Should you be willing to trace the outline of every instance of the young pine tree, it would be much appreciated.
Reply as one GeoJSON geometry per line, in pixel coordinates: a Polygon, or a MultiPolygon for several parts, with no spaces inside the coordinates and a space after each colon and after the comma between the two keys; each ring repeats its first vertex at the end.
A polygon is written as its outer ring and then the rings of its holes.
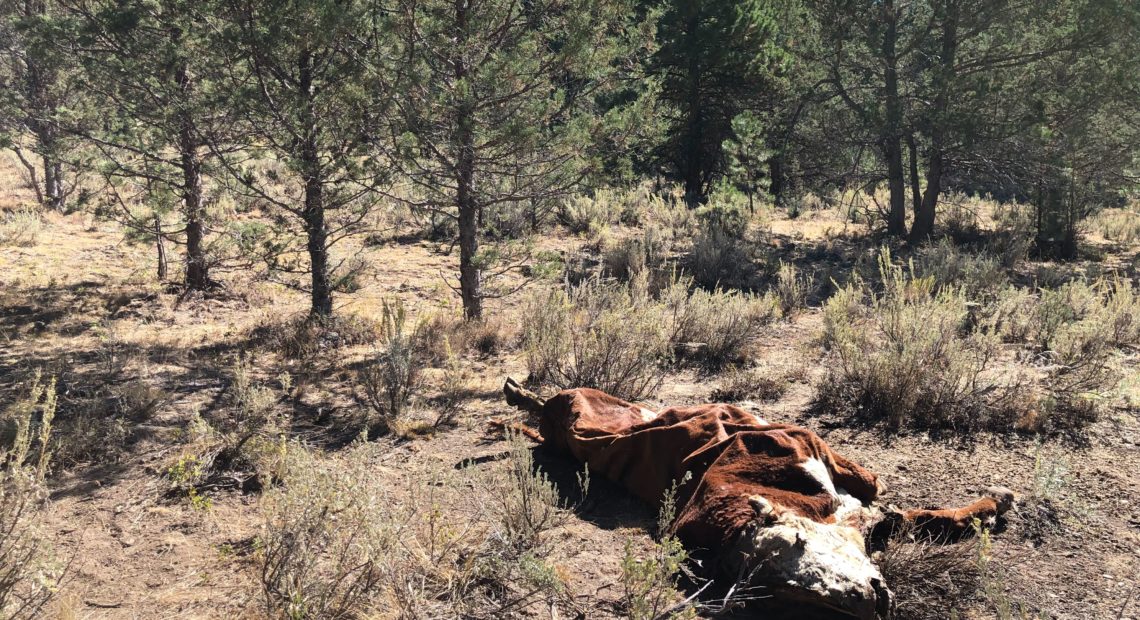
{"type": "Polygon", "coordinates": [[[384,170],[374,147],[387,111],[388,89],[381,78],[390,77],[385,70],[386,33],[382,6],[370,0],[220,0],[222,23],[215,43],[226,55],[218,69],[219,87],[230,93],[225,102],[233,120],[226,142],[245,147],[232,153],[223,141],[213,142],[214,151],[227,154],[220,160],[248,193],[277,212],[278,221],[300,231],[308,264],[291,259],[292,251],[276,252],[270,257],[270,268],[277,273],[308,275],[309,283],[297,285],[310,293],[312,317],[322,319],[332,315],[334,289],[343,260],[336,264],[330,252],[335,243],[358,228],[374,198],[374,189],[384,170]]]}
{"type": "Polygon", "coordinates": [[[627,0],[465,0],[399,0],[395,22],[405,66],[398,102],[404,127],[399,164],[415,187],[412,196],[405,197],[413,206],[455,219],[460,253],[459,286],[466,318],[479,319],[488,294],[483,278],[492,254],[481,249],[480,218],[486,209],[555,198],[572,190],[588,171],[592,162],[588,147],[606,125],[606,118],[597,114],[597,91],[606,88],[626,47],[625,21],[631,13],[627,0]]]}
{"type": "Polygon", "coordinates": [[[751,112],[744,112],[731,121],[732,137],[724,142],[723,147],[727,160],[727,177],[732,183],[745,192],[748,197],[750,213],[755,211],[754,200],[757,193],[766,190],[768,185],[767,170],[768,161],[772,154],[765,144],[765,127],[758,115],[751,112]]]}
{"type": "Polygon", "coordinates": [[[161,251],[164,239],[185,245],[184,284],[188,290],[206,290],[218,285],[210,276],[210,260],[207,254],[209,224],[203,178],[207,155],[204,134],[217,132],[216,92],[209,76],[212,65],[220,62],[207,43],[208,4],[187,0],[157,0],[149,2],[123,2],[116,0],[74,0],[68,7],[74,29],[73,52],[83,66],[82,83],[102,114],[72,128],[97,148],[105,163],[100,167],[116,200],[122,220],[137,231],[155,236],[160,249],[160,273],[163,269],[161,251]],[[162,222],[164,214],[177,214],[173,221],[162,222]]]}

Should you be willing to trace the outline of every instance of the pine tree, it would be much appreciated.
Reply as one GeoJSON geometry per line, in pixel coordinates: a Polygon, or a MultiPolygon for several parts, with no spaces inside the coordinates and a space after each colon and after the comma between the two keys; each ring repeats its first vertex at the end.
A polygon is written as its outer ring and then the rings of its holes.
{"type": "Polygon", "coordinates": [[[163,240],[178,240],[186,246],[184,285],[189,290],[205,290],[218,285],[210,276],[210,259],[207,255],[207,207],[203,180],[207,154],[204,133],[218,130],[209,126],[218,117],[212,83],[208,80],[209,67],[219,59],[211,54],[206,28],[210,6],[190,0],[119,1],[115,0],[76,0],[67,7],[75,29],[72,49],[84,66],[82,84],[102,112],[90,119],[80,119],[72,129],[96,147],[106,162],[100,168],[114,192],[127,192],[116,201],[122,208],[130,204],[149,205],[151,210],[120,208],[121,220],[134,229],[154,236],[161,248],[163,240]],[[179,214],[176,221],[163,224],[160,217],[165,211],[179,214]]]}
{"type": "Polygon", "coordinates": [[[703,202],[713,182],[726,169],[722,145],[732,132],[732,120],[765,93],[787,58],[778,28],[779,18],[788,9],[784,3],[756,0],[729,2],[717,0],[666,0],[658,29],[659,49],[650,62],[651,70],[661,81],[661,98],[668,128],[665,142],[660,148],[660,157],[666,169],[682,181],[689,204],[703,202]]]}
{"type": "Polygon", "coordinates": [[[73,78],[74,66],[64,47],[56,45],[61,33],[59,18],[60,8],[57,0],[4,0],[0,5],[0,147],[10,148],[16,153],[41,204],[55,210],[64,210],[67,197],[75,186],[65,180],[65,154],[70,150],[70,142],[61,130],[59,116],[79,95],[73,78]],[[29,136],[33,141],[30,150],[34,157],[25,152],[24,142],[29,136]]]}
{"type": "Polygon", "coordinates": [[[768,185],[767,164],[772,154],[765,144],[766,129],[758,116],[751,112],[744,112],[732,120],[732,129],[733,137],[725,141],[723,148],[726,154],[728,166],[727,178],[747,194],[751,213],[755,210],[754,202],[756,193],[766,190],[768,185]]]}
{"type": "Polygon", "coordinates": [[[233,120],[229,133],[222,139],[212,139],[212,148],[247,193],[278,211],[280,221],[296,225],[302,234],[308,266],[289,259],[290,252],[273,252],[270,267],[274,272],[309,276],[309,285],[298,285],[310,293],[312,317],[325,318],[332,314],[335,283],[343,280],[344,259],[335,264],[329,250],[339,240],[356,231],[375,198],[374,190],[385,172],[374,145],[379,136],[390,93],[383,83],[386,44],[382,6],[367,0],[223,0],[220,15],[223,19],[215,44],[226,54],[218,69],[218,87],[229,93],[225,101],[233,120]]]}
{"type": "Polygon", "coordinates": [[[455,219],[460,255],[458,287],[467,319],[482,317],[484,299],[491,294],[483,280],[494,253],[481,248],[480,218],[489,209],[538,200],[553,200],[575,188],[596,163],[585,145],[597,141],[607,119],[598,113],[598,92],[608,86],[614,67],[626,48],[624,22],[630,12],[625,0],[534,0],[519,3],[508,0],[401,0],[395,25],[402,44],[401,56],[407,63],[398,92],[403,128],[400,157],[395,160],[414,185],[413,195],[403,197],[414,207],[455,219]]]}

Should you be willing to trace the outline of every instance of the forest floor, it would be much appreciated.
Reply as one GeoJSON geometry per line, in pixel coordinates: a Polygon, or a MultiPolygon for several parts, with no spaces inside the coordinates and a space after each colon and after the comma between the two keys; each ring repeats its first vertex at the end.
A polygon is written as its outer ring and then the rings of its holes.
{"type": "MultiPolygon", "coordinates": [[[[183,297],[155,282],[153,247],[126,242],[120,227],[82,215],[49,216],[34,246],[0,248],[0,393],[4,400],[19,393],[34,367],[58,377],[61,403],[84,398],[107,381],[142,384],[153,396],[142,414],[123,419],[122,445],[90,445],[57,464],[44,530],[70,568],[51,612],[62,618],[254,618],[263,614],[257,571],[250,548],[262,524],[258,494],[219,489],[204,506],[170,494],[167,472],[179,457],[188,424],[217,405],[235,359],[248,350],[254,374],[269,385],[283,372],[319,378],[291,387],[292,433],[320,449],[336,451],[351,438],[342,436],[361,406],[353,396],[352,366],[371,352],[371,345],[330,348],[320,372],[308,375],[282,356],[254,345],[255,328],[305,313],[305,295],[235,274],[216,274],[228,287],[220,295],[183,297]]],[[[817,299],[807,311],[771,326],[752,354],[757,367],[785,370],[791,386],[776,402],[742,403],[770,421],[803,424],[821,434],[839,452],[881,475],[889,490],[883,501],[903,507],[970,502],[987,485],[1001,484],[1023,494],[1040,484],[1046,465],[1058,488],[1052,496],[1067,506],[1063,516],[1049,532],[1026,531],[1015,512],[1005,530],[994,535],[992,554],[1004,573],[1000,588],[1029,611],[1057,618],[1140,618],[1140,422],[1127,394],[1080,437],[1038,438],[1016,434],[982,435],[965,440],[922,433],[887,434],[812,415],[813,384],[825,377],[827,360],[817,343],[822,321],[817,299]]],[[[499,392],[505,377],[527,375],[522,354],[514,347],[491,355],[463,352],[461,362],[476,380],[457,427],[424,438],[379,438],[374,465],[377,477],[396,480],[431,467],[449,467],[502,453],[505,445],[487,430],[487,421],[511,415],[499,392]]],[[[655,510],[599,482],[589,506],[564,516],[552,531],[552,561],[571,592],[616,599],[624,544],[649,545],[655,510]]],[[[455,270],[456,255],[443,245],[417,239],[364,248],[363,258],[372,266],[355,293],[338,297],[338,313],[379,317],[382,301],[397,295],[416,315],[454,311],[458,300],[442,278],[455,270]]],[[[803,258],[817,245],[865,244],[864,234],[822,213],[771,222],[774,245],[803,258]]],[[[705,402],[723,378],[684,369],[670,374],[650,406],[705,402]]],[[[556,479],[573,478],[578,465],[539,453],[538,461],[556,479]]],[[[549,250],[576,253],[585,240],[566,234],[543,242],[549,250]]],[[[1129,268],[1138,248],[1104,247],[1100,263],[1115,260],[1129,268]]],[[[521,294],[496,301],[489,311],[507,316],[518,312],[521,294]]],[[[966,617],[989,617],[989,609],[966,603],[966,617]]],[[[1130,365],[1125,390],[1138,384],[1130,365]]]]}

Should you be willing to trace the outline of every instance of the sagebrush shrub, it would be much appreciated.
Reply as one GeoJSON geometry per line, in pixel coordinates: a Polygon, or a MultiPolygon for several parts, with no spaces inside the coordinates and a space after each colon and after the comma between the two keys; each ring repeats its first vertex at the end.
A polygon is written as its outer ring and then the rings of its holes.
{"type": "Polygon", "coordinates": [[[675,481],[666,492],[657,516],[657,540],[646,555],[641,556],[637,554],[632,540],[627,539],[621,563],[624,615],[632,620],[652,620],[658,618],[692,619],[697,617],[697,605],[691,601],[677,602],[680,597],[678,587],[679,576],[690,556],[679,539],[668,532],[676,516],[677,491],[679,486],[690,480],[691,476],[687,473],[684,478],[675,481]]]}
{"type": "Polygon", "coordinates": [[[623,280],[630,280],[642,271],[649,270],[656,273],[666,272],[666,266],[675,240],[669,237],[667,232],[653,224],[648,224],[640,236],[617,240],[607,240],[602,249],[602,261],[605,274],[623,280]]]}
{"type": "Polygon", "coordinates": [[[784,394],[788,387],[788,381],[786,377],[780,374],[755,368],[739,369],[734,367],[727,372],[723,378],[720,386],[711,392],[710,399],[715,402],[736,402],[748,400],[773,401],[779,400],[784,394]]]}
{"type": "Polygon", "coordinates": [[[314,458],[303,446],[293,444],[288,447],[289,461],[283,487],[269,491],[262,498],[261,505],[264,521],[258,541],[258,563],[265,606],[270,615],[297,619],[352,618],[363,610],[365,602],[380,582],[383,575],[381,561],[398,542],[386,511],[388,502],[370,471],[349,461],[326,461],[314,458]]]}
{"type": "Polygon", "coordinates": [[[948,239],[942,239],[937,243],[922,247],[917,252],[914,260],[917,273],[922,276],[935,278],[937,288],[949,286],[961,288],[969,300],[985,303],[992,302],[1008,283],[1008,278],[1004,269],[998,260],[983,254],[974,254],[961,249],[948,239]]]}
{"type": "Polygon", "coordinates": [[[620,213],[620,209],[614,191],[602,189],[596,191],[593,197],[581,195],[571,197],[564,201],[558,212],[558,219],[572,232],[578,234],[596,231],[605,228],[615,222],[620,213]]]}
{"type": "Polygon", "coordinates": [[[320,318],[306,315],[279,320],[269,316],[255,327],[251,334],[251,340],[268,350],[279,353],[287,358],[301,360],[311,363],[318,360],[322,351],[339,347],[371,343],[376,338],[379,327],[370,320],[354,315],[342,315],[320,318]]]}
{"type": "MultiPolygon", "coordinates": [[[[196,413],[187,426],[184,437],[188,445],[166,470],[171,494],[188,498],[195,507],[207,508],[210,500],[200,493],[205,488],[238,487],[249,491],[258,490],[280,480],[280,473],[275,463],[286,421],[276,411],[281,394],[255,378],[250,360],[242,355],[230,367],[231,381],[226,391],[223,413],[206,419],[196,413]]],[[[291,380],[287,374],[279,377],[284,392],[289,390],[291,380]]]]}
{"type": "Polygon", "coordinates": [[[696,211],[698,226],[694,236],[688,262],[689,271],[699,285],[708,288],[715,288],[719,286],[745,287],[753,269],[753,263],[746,238],[751,222],[747,207],[747,202],[738,192],[722,190],[713,193],[707,204],[696,211]]]}
{"type": "Polygon", "coordinates": [[[358,380],[367,403],[376,415],[375,424],[380,433],[389,433],[405,415],[422,385],[422,373],[425,363],[425,355],[419,344],[423,339],[415,334],[421,327],[407,325],[409,321],[402,303],[398,301],[384,302],[381,323],[381,340],[378,349],[358,372],[358,380]]]}
{"type": "Polygon", "coordinates": [[[508,455],[504,470],[493,483],[495,501],[495,513],[498,519],[498,538],[510,548],[518,551],[531,549],[539,545],[542,534],[552,526],[559,511],[563,507],[558,492],[542,470],[536,467],[531,448],[520,438],[511,434],[508,438],[508,455]]]}
{"type": "Polygon", "coordinates": [[[1040,300],[1036,307],[1034,334],[1036,345],[1043,350],[1051,349],[1058,334],[1069,325],[1083,320],[1091,314],[1095,314],[1104,300],[1094,287],[1083,281],[1077,280],[1063,285],[1055,289],[1042,289],[1040,296],[1040,300]]]}
{"type": "Polygon", "coordinates": [[[55,379],[44,382],[37,370],[28,387],[28,395],[18,399],[0,411],[0,530],[0,617],[13,620],[30,620],[41,617],[41,613],[54,594],[63,576],[64,569],[56,563],[41,527],[42,511],[47,498],[47,490],[44,480],[52,454],[52,421],[56,406],[55,379]]]}
{"type": "Polygon", "coordinates": [[[1096,232],[1109,241],[1128,244],[1140,239],[1140,214],[1130,208],[1104,208],[1085,221],[1091,230],[1096,232]]]}
{"type": "Polygon", "coordinates": [[[1026,289],[1013,286],[1008,286],[998,292],[993,302],[981,306],[979,320],[983,328],[998,334],[1004,343],[1026,343],[1032,338],[1035,327],[1036,310],[1038,298],[1026,289]]]}
{"type": "Polygon", "coordinates": [[[883,290],[871,293],[858,278],[826,304],[825,337],[836,358],[835,369],[819,388],[821,402],[834,407],[853,408],[862,415],[897,426],[973,428],[1010,425],[1016,414],[1009,408],[1016,402],[1017,386],[997,381],[988,371],[1000,339],[968,323],[967,299],[961,289],[949,287],[936,291],[933,277],[917,277],[913,270],[892,264],[889,251],[884,248],[878,257],[883,290]],[[869,300],[867,307],[854,301],[864,298],[869,300]]]}
{"type": "Polygon", "coordinates": [[[780,303],[776,295],[769,293],[762,296],[718,289],[711,291],[692,287],[691,279],[680,277],[662,293],[662,302],[667,313],[671,341],[688,356],[704,363],[715,366],[743,360],[749,347],[762,333],[764,327],[781,317],[780,303]]]}
{"type": "Polygon", "coordinates": [[[781,262],[778,270],[775,291],[779,301],[782,314],[786,317],[790,317],[807,307],[807,298],[813,285],[813,279],[811,275],[801,274],[794,264],[781,262]]]}
{"type": "Polygon", "coordinates": [[[531,380],[548,381],[567,387],[594,387],[623,398],[636,400],[648,396],[658,388],[665,374],[661,363],[670,357],[669,338],[663,326],[663,312],[649,299],[644,276],[633,283],[610,285],[595,279],[587,281],[567,292],[553,291],[536,295],[528,303],[523,315],[523,344],[531,380]]]}

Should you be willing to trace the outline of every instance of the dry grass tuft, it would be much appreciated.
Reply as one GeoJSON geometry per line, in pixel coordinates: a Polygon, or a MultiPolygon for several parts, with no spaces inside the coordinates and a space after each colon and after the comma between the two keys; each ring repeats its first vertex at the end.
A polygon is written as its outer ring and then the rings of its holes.
{"type": "Polygon", "coordinates": [[[31,208],[23,208],[15,210],[0,212],[0,246],[10,246],[29,247],[35,245],[44,227],[44,222],[39,212],[31,208]]]}
{"type": "Polygon", "coordinates": [[[755,368],[741,369],[733,367],[724,375],[720,386],[712,391],[709,398],[714,402],[739,402],[748,400],[771,401],[778,401],[788,389],[788,379],[783,375],[755,368]]]}
{"type": "Polygon", "coordinates": [[[970,538],[954,544],[943,544],[927,541],[911,541],[905,532],[899,532],[889,543],[885,551],[876,555],[876,560],[884,579],[894,596],[892,617],[898,620],[942,620],[955,617],[967,610],[980,589],[982,577],[981,545],[979,538],[970,538]]]}

